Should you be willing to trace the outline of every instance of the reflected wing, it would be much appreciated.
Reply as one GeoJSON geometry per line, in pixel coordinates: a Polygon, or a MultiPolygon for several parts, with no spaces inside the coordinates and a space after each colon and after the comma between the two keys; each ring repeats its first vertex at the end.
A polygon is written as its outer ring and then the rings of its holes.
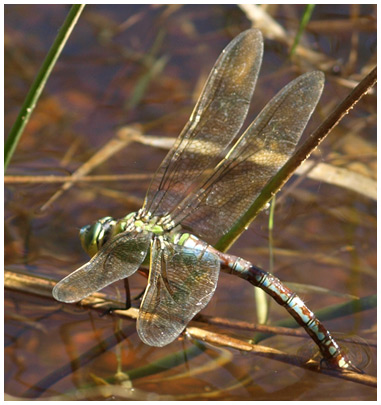
{"type": "Polygon", "coordinates": [[[217,285],[220,266],[218,257],[211,253],[176,245],[169,245],[162,249],[157,239],[151,248],[151,268],[147,288],[140,308],[137,326],[139,336],[144,343],[153,346],[162,347],[173,341],[184,329],[188,323],[201,309],[205,307],[212,297],[217,285]]]}
{"type": "Polygon", "coordinates": [[[184,227],[189,229],[198,237],[213,245],[220,239],[249,208],[265,185],[286,162],[293,153],[301,135],[321,95],[324,84],[324,75],[320,72],[312,72],[300,76],[282,89],[266,106],[241,137],[226,157],[218,166],[214,172],[201,188],[197,196],[193,197],[193,202],[186,205],[187,210],[182,206],[174,211],[171,216],[175,223],[181,223],[184,227]]]}
{"type": "Polygon", "coordinates": [[[53,295],[56,300],[64,302],[76,302],[116,281],[127,277],[136,272],[148,252],[151,237],[151,233],[130,233],[125,232],[118,235],[107,243],[90,261],[60,281],[53,289],[53,295]]]}
{"type": "Polygon", "coordinates": [[[189,121],[157,171],[148,190],[143,208],[155,215],[163,216],[169,213],[188,193],[197,188],[205,176],[204,171],[209,168],[213,169],[221,158],[221,153],[235,137],[242,125],[247,113],[262,59],[263,45],[261,33],[255,29],[250,29],[240,34],[225,48],[213,68],[189,121]]]}

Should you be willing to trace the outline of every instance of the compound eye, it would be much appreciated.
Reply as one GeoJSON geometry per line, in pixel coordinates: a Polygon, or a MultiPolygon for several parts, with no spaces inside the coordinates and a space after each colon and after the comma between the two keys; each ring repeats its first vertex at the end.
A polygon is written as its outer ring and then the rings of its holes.
{"type": "Polygon", "coordinates": [[[94,256],[102,247],[114,234],[114,230],[116,222],[112,217],[105,217],[100,219],[93,224],[82,227],[79,233],[81,244],[84,250],[88,253],[90,257],[94,256]]]}
{"type": "Polygon", "coordinates": [[[103,226],[98,220],[95,224],[85,226],[80,229],[79,235],[82,247],[88,253],[90,257],[94,256],[99,250],[99,240],[103,238],[104,231],[103,226]]]}

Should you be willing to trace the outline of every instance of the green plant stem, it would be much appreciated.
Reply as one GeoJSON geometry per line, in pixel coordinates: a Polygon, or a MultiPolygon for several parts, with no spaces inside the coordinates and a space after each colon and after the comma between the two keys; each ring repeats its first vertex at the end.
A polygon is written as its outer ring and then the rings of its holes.
{"type": "Polygon", "coordinates": [[[308,4],[310,5],[307,5],[304,12],[296,35],[290,52],[290,56],[292,56],[295,52],[295,50],[299,43],[303,32],[306,26],[310,20],[313,11],[316,5],[312,4],[308,4]]]}
{"type": "Polygon", "coordinates": [[[377,68],[375,67],[350,93],[327,118],[295,152],[294,154],[271,180],[267,183],[251,206],[246,212],[218,242],[214,247],[223,252],[229,248],[249,225],[259,212],[262,210],[266,203],[270,201],[296,170],[310,155],[319,145],[331,131],[365,94],[374,86],[377,81],[377,68]]]}
{"type": "Polygon", "coordinates": [[[85,5],[72,5],[68,15],[45,59],[27,95],[16,120],[12,128],[6,141],[4,153],[5,163],[4,169],[5,171],[12,157],[23,132],[26,125],[27,124],[41,94],[56,62],[64,47],[85,5]]]}

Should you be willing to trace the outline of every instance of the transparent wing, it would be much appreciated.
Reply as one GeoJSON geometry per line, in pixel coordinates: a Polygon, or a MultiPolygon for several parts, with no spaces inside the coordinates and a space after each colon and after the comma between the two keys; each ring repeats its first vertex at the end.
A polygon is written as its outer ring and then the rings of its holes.
{"type": "Polygon", "coordinates": [[[255,29],[251,29],[240,34],[224,49],[211,72],[202,93],[188,122],[154,176],[146,196],[145,202],[143,207],[154,215],[163,216],[169,213],[188,193],[197,188],[203,177],[204,171],[209,168],[213,169],[221,158],[221,153],[238,133],[246,117],[262,59],[263,45],[261,33],[255,29]]]}
{"type": "Polygon", "coordinates": [[[188,323],[201,309],[205,307],[212,297],[217,285],[220,266],[218,257],[206,250],[202,251],[177,245],[171,245],[162,250],[159,241],[155,241],[151,249],[151,268],[147,288],[140,308],[137,326],[139,336],[144,343],[153,346],[162,347],[173,341],[184,329],[188,323]]]}
{"type": "Polygon", "coordinates": [[[293,153],[301,135],[321,95],[324,84],[324,75],[320,72],[312,72],[300,76],[282,89],[266,106],[237,142],[225,158],[216,168],[214,172],[202,186],[198,194],[193,196],[193,201],[180,205],[170,214],[175,223],[180,223],[194,234],[212,245],[218,241],[246,211],[255,200],[264,186],[277,172],[293,153]]]}
{"type": "Polygon", "coordinates": [[[116,281],[127,277],[135,273],[143,261],[148,251],[151,237],[151,233],[130,233],[125,232],[118,235],[109,242],[87,263],[60,281],[53,289],[53,295],[56,300],[64,302],[76,302],[116,281]]]}

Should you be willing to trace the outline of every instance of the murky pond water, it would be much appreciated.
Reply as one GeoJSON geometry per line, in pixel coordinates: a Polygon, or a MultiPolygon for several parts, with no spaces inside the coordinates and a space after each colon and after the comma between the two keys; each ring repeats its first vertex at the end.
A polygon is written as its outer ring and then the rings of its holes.
{"type": "MultiPolygon", "coordinates": [[[[58,281],[88,260],[78,241],[78,228],[108,214],[118,218],[140,208],[151,178],[172,142],[189,117],[202,85],[221,50],[236,34],[252,26],[245,12],[236,6],[207,5],[168,6],[87,6],[53,72],[5,175],[5,271],[58,281]],[[145,139],[123,140],[120,130],[132,127],[144,133],[145,139]],[[69,183],[67,176],[90,167],[80,181],[69,183]]],[[[375,388],[311,371],[279,361],[196,341],[186,336],[159,350],[142,344],[137,335],[134,321],[122,321],[73,305],[64,305],[15,284],[5,290],[5,391],[9,398],[111,399],[150,400],[168,399],[241,400],[375,400],[375,388]]],[[[353,301],[353,297],[370,297],[376,293],[376,93],[372,92],[363,98],[310,158],[319,168],[308,176],[296,174],[277,197],[273,235],[268,230],[269,211],[263,211],[230,251],[272,272],[295,289],[313,310],[353,301]]],[[[376,6],[316,6],[297,53],[291,59],[286,41],[272,36],[277,24],[285,29],[286,38],[294,38],[305,7],[301,6],[269,6],[267,10],[275,22],[263,24],[265,43],[263,63],[249,115],[248,123],[281,87],[305,71],[324,70],[327,87],[305,133],[306,138],[376,64],[376,6]]],[[[5,134],[9,132],[34,77],[70,7],[59,5],[12,5],[5,8],[5,134]]],[[[357,312],[355,303],[347,316],[333,316],[323,323],[335,334],[355,341],[348,345],[368,375],[376,375],[376,309],[357,312]]],[[[242,280],[222,273],[215,296],[201,314],[255,323],[261,315],[251,285],[242,280]]],[[[262,340],[261,345],[310,358],[310,339],[280,335],[262,340]]],[[[237,338],[250,339],[254,332],[200,323],[196,325],[237,338]]],[[[289,318],[283,309],[270,302],[268,325],[289,318]]],[[[146,278],[136,273],[130,280],[133,297],[145,288],[146,278]]],[[[111,297],[123,300],[123,285],[118,283],[104,290],[111,297]]]]}

